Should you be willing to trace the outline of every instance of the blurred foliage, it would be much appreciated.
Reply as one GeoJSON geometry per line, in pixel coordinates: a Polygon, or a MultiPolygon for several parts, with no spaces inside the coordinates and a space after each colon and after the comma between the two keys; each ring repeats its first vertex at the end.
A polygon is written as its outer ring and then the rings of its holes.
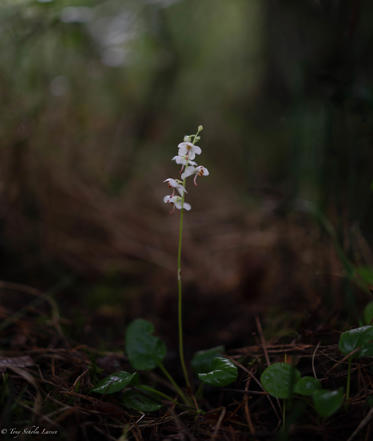
{"type": "Polygon", "coordinates": [[[373,5],[370,1],[324,0],[233,0],[226,2],[211,0],[3,0],[0,5],[1,151],[1,190],[10,205],[16,205],[31,218],[40,216],[36,193],[46,168],[58,180],[81,181],[114,197],[124,193],[130,180],[144,178],[156,165],[167,164],[178,140],[201,123],[205,126],[203,145],[207,145],[207,163],[214,172],[212,177],[215,187],[231,185],[244,200],[270,192],[287,210],[297,198],[309,199],[340,222],[341,230],[345,221],[371,238],[372,200],[370,185],[372,181],[373,63],[370,53],[373,35],[372,21],[373,5]]]}

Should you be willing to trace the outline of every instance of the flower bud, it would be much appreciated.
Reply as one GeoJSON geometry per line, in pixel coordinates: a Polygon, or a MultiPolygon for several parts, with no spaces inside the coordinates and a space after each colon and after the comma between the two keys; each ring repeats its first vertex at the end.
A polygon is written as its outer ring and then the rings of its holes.
{"type": "Polygon", "coordinates": [[[203,131],[203,127],[204,126],[200,125],[198,127],[198,132],[199,132],[203,131]]]}
{"type": "Polygon", "coordinates": [[[184,137],[184,142],[191,142],[191,137],[187,135],[185,136],[184,137]]]}

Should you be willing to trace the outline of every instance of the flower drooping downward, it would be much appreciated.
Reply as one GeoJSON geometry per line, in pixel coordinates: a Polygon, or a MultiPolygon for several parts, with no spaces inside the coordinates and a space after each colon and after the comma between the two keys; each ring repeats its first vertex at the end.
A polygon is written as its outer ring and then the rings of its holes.
{"type": "Polygon", "coordinates": [[[165,203],[170,204],[175,208],[180,210],[184,209],[188,211],[191,209],[191,205],[184,201],[186,191],[186,182],[187,178],[194,175],[194,184],[197,185],[196,180],[198,176],[208,176],[209,172],[206,167],[197,164],[194,160],[196,156],[202,154],[202,149],[194,143],[200,140],[199,133],[203,130],[203,126],[199,126],[196,135],[188,135],[184,137],[184,141],[178,145],[178,154],[171,159],[182,166],[180,171],[181,179],[168,178],[163,182],[167,182],[169,188],[172,188],[172,194],[164,197],[163,200],[165,203]],[[180,195],[174,195],[176,190],[180,195]]]}

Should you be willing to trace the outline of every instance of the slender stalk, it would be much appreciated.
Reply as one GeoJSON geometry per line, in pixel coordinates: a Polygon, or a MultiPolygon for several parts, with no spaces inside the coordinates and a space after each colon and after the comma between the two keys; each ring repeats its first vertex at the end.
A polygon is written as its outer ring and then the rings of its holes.
{"type": "Polygon", "coordinates": [[[179,395],[181,397],[185,404],[189,406],[190,404],[185,395],[181,389],[162,363],[161,363],[158,365],[162,372],[173,386],[175,390],[179,395]]]}
{"type": "Polygon", "coordinates": [[[140,391],[142,390],[147,391],[151,393],[155,394],[164,399],[171,402],[177,402],[175,399],[166,394],[151,387],[146,385],[141,385],[140,391]]]}
{"type": "MultiPolygon", "coordinates": [[[[185,363],[184,356],[183,339],[182,306],[182,289],[181,266],[182,240],[183,230],[183,218],[184,208],[185,192],[183,192],[181,202],[179,230],[178,252],[177,261],[177,270],[178,292],[178,326],[179,348],[179,356],[182,369],[186,384],[190,392],[192,390],[187,369],[185,363]]],[[[196,140],[198,135],[204,128],[200,125],[198,128],[197,133],[194,135],[192,143],[194,144],[196,140]]],[[[186,184],[186,177],[182,184],[185,190],[186,184]]],[[[188,160],[184,167],[188,166],[189,161],[188,160]]]]}
{"type": "MultiPolygon", "coordinates": [[[[178,326],[179,348],[179,353],[180,361],[182,369],[186,384],[189,390],[191,390],[191,385],[186,367],[184,358],[183,339],[182,311],[182,290],[181,267],[182,239],[183,229],[183,218],[185,194],[183,191],[182,197],[180,215],[178,248],[177,267],[178,294],[178,326]]],[[[202,129],[202,126],[199,126],[196,134],[195,134],[192,142],[194,143],[198,135],[202,129]]],[[[186,186],[186,177],[182,184],[185,189],[186,186]]],[[[186,168],[188,164],[187,162],[186,168]]]]}
{"type": "MultiPolygon", "coordinates": [[[[183,193],[181,202],[182,208],[180,211],[179,237],[178,247],[177,270],[178,292],[178,325],[179,347],[179,353],[180,361],[184,376],[187,387],[191,390],[191,386],[184,359],[183,338],[182,313],[182,290],[181,267],[181,257],[182,245],[183,223],[183,215],[184,193],[183,193]]],[[[183,184],[185,188],[185,178],[183,184]]]]}
{"type": "Polygon", "coordinates": [[[286,410],[287,400],[285,399],[283,399],[282,416],[282,429],[285,430],[286,426],[286,410]]]}
{"type": "Polygon", "coordinates": [[[352,359],[351,356],[348,360],[348,370],[347,375],[346,392],[346,403],[349,399],[350,395],[350,391],[351,373],[352,359]]]}

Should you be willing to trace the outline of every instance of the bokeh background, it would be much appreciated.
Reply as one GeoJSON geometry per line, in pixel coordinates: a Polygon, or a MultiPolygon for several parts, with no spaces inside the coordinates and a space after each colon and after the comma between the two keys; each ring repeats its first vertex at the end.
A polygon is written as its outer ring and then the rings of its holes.
{"type": "MultiPolygon", "coordinates": [[[[53,297],[59,305],[64,332],[77,341],[118,348],[127,322],[138,316],[150,318],[171,347],[176,347],[176,264],[178,215],[170,216],[161,199],[168,189],[162,181],[178,172],[171,160],[185,134],[193,133],[203,123],[201,162],[211,171],[188,196],[193,208],[186,216],[183,257],[186,339],[190,351],[222,342],[232,347],[248,343],[256,314],[263,314],[264,325],[279,333],[294,333],[323,310],[331,327],[336,319],[355,320],[368,297],[347,275],[351,264],[369,269],[373,264],[372,250],[373,70],[373,3],[367,0],[89,0],[2,0],[0,6],[0,249],[1,279],[38,288],[53,297]]],[[[1,295],[6,317],[10,298],[18,308],[30,302],[27,295],[4,290],[1,295]]]]}

